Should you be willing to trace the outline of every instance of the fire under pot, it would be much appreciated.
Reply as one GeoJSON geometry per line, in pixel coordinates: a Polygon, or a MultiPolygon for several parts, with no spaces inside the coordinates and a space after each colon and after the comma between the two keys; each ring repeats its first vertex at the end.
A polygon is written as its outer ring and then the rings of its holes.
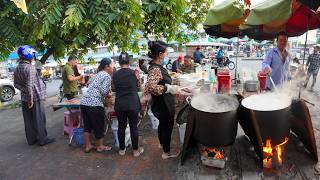
{"type": "MultiPolygon", "coordinates": [[[[302,142],[316,161],[318,159],[313,129],[309,109],[303,100],[297,100],[291,101],[282,107],[277,109],[264,110],[258,107],[256,108],[249,105],[250,97],[243,99],[239,111],[239,122],[246,135],[250,141],[261,162],[261,167],[268,169],[281,167],[285,163],[286,148],[289,138],[290,133],[294,133],[298,139],[302,142]]],[[[258,101],[252,100],[256,103],[258,101]]]]}

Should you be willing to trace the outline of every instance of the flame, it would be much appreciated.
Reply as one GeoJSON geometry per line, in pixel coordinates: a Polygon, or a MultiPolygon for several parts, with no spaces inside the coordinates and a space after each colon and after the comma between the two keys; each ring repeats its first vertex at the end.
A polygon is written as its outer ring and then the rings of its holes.
{"type": "Polygon", "coordinates": [[[264,156],[263,162],[263,166],[267,168],[271,168],[272,166],[272,160],[273,156],[276,156],[279,165],[282,165],[283,161],[282,157],[283,153],[282,150],[282,146],[286,144],[288,142],[288,138],[284,138],[286,139],[281,143],[273,147],[272,148],[271,140],[269,139],[266,140],[266,144],[263,148],[264,156]]]}
{"type": "Polygon", "coordinates": [[[214,152],[215,154],[214,158],[217,159],[224,159],[225,158],[224,154],[224,150],[222,149],[223,150],[219,150],[215,148],[208,148],[209,153],[210,152],[214,152]]]}

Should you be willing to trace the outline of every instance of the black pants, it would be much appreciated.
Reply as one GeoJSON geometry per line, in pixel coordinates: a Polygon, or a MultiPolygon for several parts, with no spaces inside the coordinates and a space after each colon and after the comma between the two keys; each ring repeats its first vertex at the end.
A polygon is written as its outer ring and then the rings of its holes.
{"type": "Polygon", "coordinates": [[[95,107],[81,105],[80,107],[81,109],[81,113],[83,118],[84,128],[84,132],[92,133],[93,130],[96,139],[100,139],[104,137],[105,125],[105,111],[104,107],[97,106],[93,106],[95,107]]]}
{"type": "Polygon", "coordinates": [[[121,151],[125,149],[125,131],[129,120],[130,133],[133,150],[137,150],[138,148],[138,126],[137,128],[138,120],[139,116],[138,118],[139,111],[137,110],[135,110],[131,111],[117,111],[118,125],[118,138],[121,151]]]}
{"type": "Polygon", "coordinates": [[[76,93],[74,92],[66,94],[65,93],[65,97],[68,99],[66,100],[70,100],[74,98],[75,98],[76,93]]]}
{"type": "Polygon", "coordinates": [[[174,124],[174,115],[171,115],[167,109],[166,105],[163,103],[152,106],[152,111],[155,116],[159,121],[158,132],[158,136],[160,143],[163,147],[163,151],[166,153],[170,152],[171,136],[174,124]]]}
{"type": "Polygon", "coordinates": [[[22,109],[25,127],[25,131],[28,145],[32,145],[38,142],[40,144],[44,144],[47,138],[46,121],[45,109],[44,106],[43,101],[34,101],[33,107],[29,110],[28,103],[22,101],[22,109]]]}

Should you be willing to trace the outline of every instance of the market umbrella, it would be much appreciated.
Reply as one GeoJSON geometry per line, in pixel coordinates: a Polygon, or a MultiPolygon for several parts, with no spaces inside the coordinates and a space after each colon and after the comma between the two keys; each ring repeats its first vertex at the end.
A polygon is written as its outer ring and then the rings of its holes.
{"type": "MultiPolygon", "coordinates": [[[[214,36],[228,38],[234,37],[238,36],[239,32],[239,25],[243,23],[245,19],[249,14],[249,10],[245,8],[246,4],[241,2],[238,0],[215,0],[212,5],[208,12],[207,17],[204,23],[204,28],[207,34],[214,36]]],[[[249,0],[246,0],[247,5],[249,4],[249,0]]]]}
{"type": "Polygon", "coordinates": [[[285,31],[290,37],[302,35],[309,30],[316,29],[320,27],[320,17],[313,10],[306,6],[295,0],[276,0],[271,3],[267,0],[256,0],[260,2],[256,4],[252,3],[251,10],[246,22],[241,28],[242,33],[253,39],[259,40],[263,40],[270,39],[274,38],[277,33],[281,31],[285,31]],[[278,10],[281,9],[281,11],[278,10]]]}
{"type": "Polygon", "coordinates": [[[221,42],[228,42],[229,40],[229,39],[221,37],[217,39],[216,40],[216,41],[221,42]]]}

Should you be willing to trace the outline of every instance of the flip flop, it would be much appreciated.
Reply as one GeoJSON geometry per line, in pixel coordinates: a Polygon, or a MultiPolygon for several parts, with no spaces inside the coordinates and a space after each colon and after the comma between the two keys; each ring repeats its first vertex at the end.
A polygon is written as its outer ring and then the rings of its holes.
{"type": "Polygon", "coordinates": [[[111,150],[113,148],[109,146],[105,146],[103,149],[99,150],[98,149],[97,147],[96,151],[99,153],[106,152],[111,150]]]}
{"type": "Polygon", "coordinates": [[[86,150],[83,152],[88,153],[89,153],[94,149],[96,148],[92,147],[88,149],[84,149],[86,150]]]}

